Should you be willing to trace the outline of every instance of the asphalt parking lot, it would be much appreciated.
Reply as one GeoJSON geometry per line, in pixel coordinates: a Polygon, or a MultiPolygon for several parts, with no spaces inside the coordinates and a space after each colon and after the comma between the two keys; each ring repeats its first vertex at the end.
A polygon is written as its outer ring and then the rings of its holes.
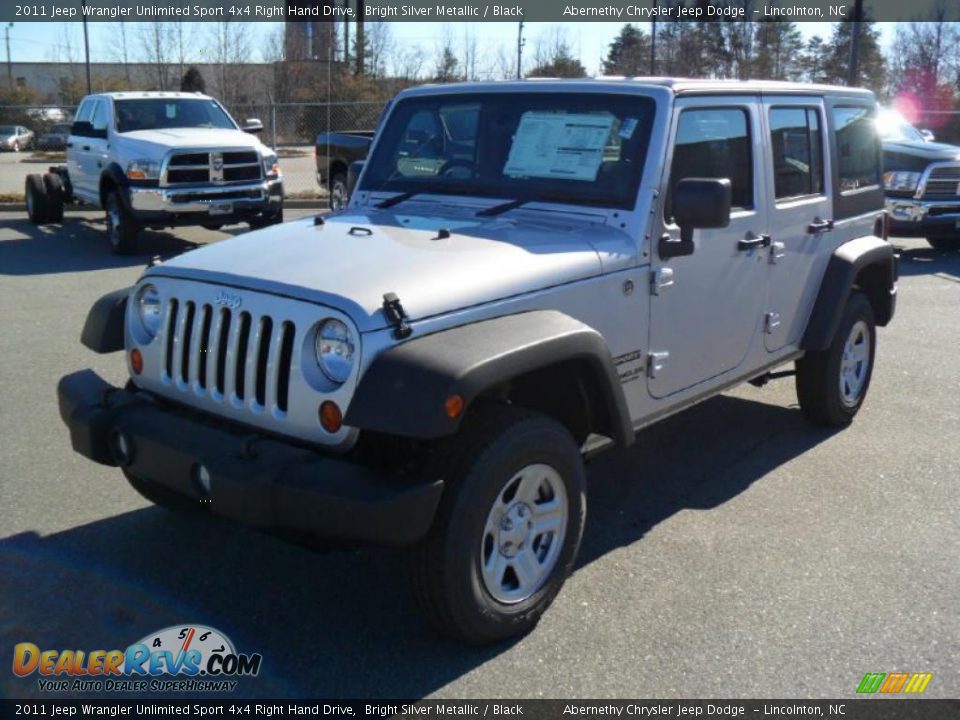
{"type": "MultiPolygon", "coordinates": [[[[21,212],[0,212],[0,380],[3,388],[0,429],[0,662],[9,664],[14,643],[30,641],[44,648],[119,648],[163,627],[189,622],[212,625],[230,636],[239,649],[265,656],[260,677],[242,682],[235,697],[548,697],[851,698],[865,672],[933,672],[926,697],[958,697],[960,689],[960,255],[936,253],[922,241],[894,241],[903,248],[898,312],[891,327],[882,330],[870,396],[853,426],[838,433],[810,428],[800,416],[791,380],[737,389],[644,431],[633,449],[600,455],[589,465],[589,516],[578,568],[535,632],[519,641],[482,650],[464,648],[436,637],[413,610],[395,554],[364,550],[314,553],[213,518],[182,518],[150,506],[113,470],[74,455],[56,405],[55,384],[66,373],[88,366],[118,385],[126,379],[120,355],[94,356],[77,341],[88,308],[101,294],[133,283],[150,256],[174,254],[229,235],[197,229],[148,233],[143,256],[118,259],[107,252],[98,215],[71,213],[63,228],[34,228],[21,212]]],[[[0,696],[42,697],[35,680],[18,680],[8,670],[0,672],[0,696]]]]}

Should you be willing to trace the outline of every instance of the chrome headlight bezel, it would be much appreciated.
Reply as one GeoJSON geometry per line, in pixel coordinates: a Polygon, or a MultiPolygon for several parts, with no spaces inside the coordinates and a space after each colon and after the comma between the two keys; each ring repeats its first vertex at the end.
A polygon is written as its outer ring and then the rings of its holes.
{"type": "Polygon", "coordinates": [[[279,176],[281,173],[278,162],[278,155],[272,152],[268,152],[263,154],[261,159],[264,175],[270,177],[279,176]]]}
{"type": "Polygon", "coordinates": [[[125,174],[129,179],[138,180],[151,180],[159,178],[161,164],[159,161],[146,159],[136,159],[128,162],[125,169],[125,174]]]}
{"type": "Polygon", "coordinates": [[[349,326],[341,320],[336,318],[328,318],[319,323],[316,330],[314,344],[314,350],[316,361],[321,370],[328,380],[340,385],[347,381],[353,372],[357,351],[356,342],[349,326]]]}
{"type": "Polygon", "coordinates": [[[151,283],[144,283],[137,291],[134,297],[135,312],[141,328],[148,338],[148,342],[153,340],[160,330],[162,317],[162,303],[158,288],[151,283]]]}
{"type": "Polygon", "coordinates": [[[921,179],[922,173],[911,171],[889,171],[884,173],[883,177],[885,189],[900,192],[915,192],[921,179]]]}

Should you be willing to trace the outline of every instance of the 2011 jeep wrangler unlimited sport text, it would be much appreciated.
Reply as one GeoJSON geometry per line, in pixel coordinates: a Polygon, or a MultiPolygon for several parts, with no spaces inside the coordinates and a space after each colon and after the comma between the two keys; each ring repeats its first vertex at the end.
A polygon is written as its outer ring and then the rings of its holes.
{"type": "Polygon", "coordinates": [[[883,203],[874,97],[863,90],[778,83],[601,79],[436,86],[403,91],[382,123],[348,208],[331,216],[292,222],[200,249],[148,269],[136,285],[101,298],[89,314],[81,340],[97,353],[125,350],[131,382],[113,389],[90,370],[68,375],[59,384],[60,411],[76,451],[104,465],[119,466],[135,489],[161,506],[221,514],[272,532],[408,546],[413,591],[431,622],[468,642],[490,642],[531,629],[574,567],[587,510],[583,455],[607,444],[629,445],[640,428],[744,381],[765,382],[778,367],[794,363],[801,410],[814,423],[837,426],[851,422],[865,400],[875,357],[875,328],[892,320],[897,266],[890,244],[878,236],[883,203]]]}
{"type": "Polygon", "coordinates": [[[259,120],[248,120],[242,129],[215,99],[196,93],[174,92],[116,92],[88,96],[81,101],[67,143],[67,167],[51,167],[49,173],[27,175],[24,193],[30,220],[37,224],[62,222],[65,202],[79,201],[105,210],[107,234],[113,253],[130,254],[136,251],[140,229],[195,225],[216,229],[228,223],[247,222],[255,229],[283,221],[283,184],[276,154],[251,134],[263,130],[259,120]]]}

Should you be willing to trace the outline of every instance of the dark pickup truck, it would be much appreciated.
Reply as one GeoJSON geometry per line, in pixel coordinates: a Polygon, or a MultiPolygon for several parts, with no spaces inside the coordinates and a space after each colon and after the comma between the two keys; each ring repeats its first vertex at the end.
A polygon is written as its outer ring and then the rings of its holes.
{"type": "Polygon", "coordinates": [[[339,210],[346,206],[349,196],[347,179],[349,166],[352,162],[366,159],[375,131],[342,132],[321,133],[316,137],[315,148],[316,176],[319,184],[327,187],[330,193],[330,202],[331,210],[339,210]]]}
{"type": "Polygon", "coordinates": [[[882,140],[886,207],[890,220],[891,235],[907,237],[924,237],[935,250],[960,250],[960,147],[931,141],[933,134],[915,128],[895,112],[885,111],[879,115],[878,126],[882,140]]]}

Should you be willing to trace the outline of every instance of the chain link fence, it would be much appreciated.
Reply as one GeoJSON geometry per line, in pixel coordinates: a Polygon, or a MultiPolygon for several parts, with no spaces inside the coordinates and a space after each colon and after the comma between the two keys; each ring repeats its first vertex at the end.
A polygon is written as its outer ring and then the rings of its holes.
{"type": "MultiPolygon", "coordinates": [[[[385,101],[344,103],[253,103],[232,105],[227,108],[236,121],[242,124],[246,119],[258,119],[263,123],[262,142],[276,150],[285,179],[285,190],[288,198],[315,199],[322,204],[328,199],[328,192],[317,183],[314,150],[317,136],[322,133],[373,130],[385,106],[385,101]]],[[[61,135],[57,126],[72,122],[76,106],[0,105],[0,125],[24,126],[35,134],[19,162],[3,169],[6,176],[10,167],[22,168],[22,173],[14,177],[0,179],[0,193],[5,192],[7,183],[18,192],[22,191],[24,177],[43,165],[65,162],[63,140],[55,136],[61,135]]]]}

